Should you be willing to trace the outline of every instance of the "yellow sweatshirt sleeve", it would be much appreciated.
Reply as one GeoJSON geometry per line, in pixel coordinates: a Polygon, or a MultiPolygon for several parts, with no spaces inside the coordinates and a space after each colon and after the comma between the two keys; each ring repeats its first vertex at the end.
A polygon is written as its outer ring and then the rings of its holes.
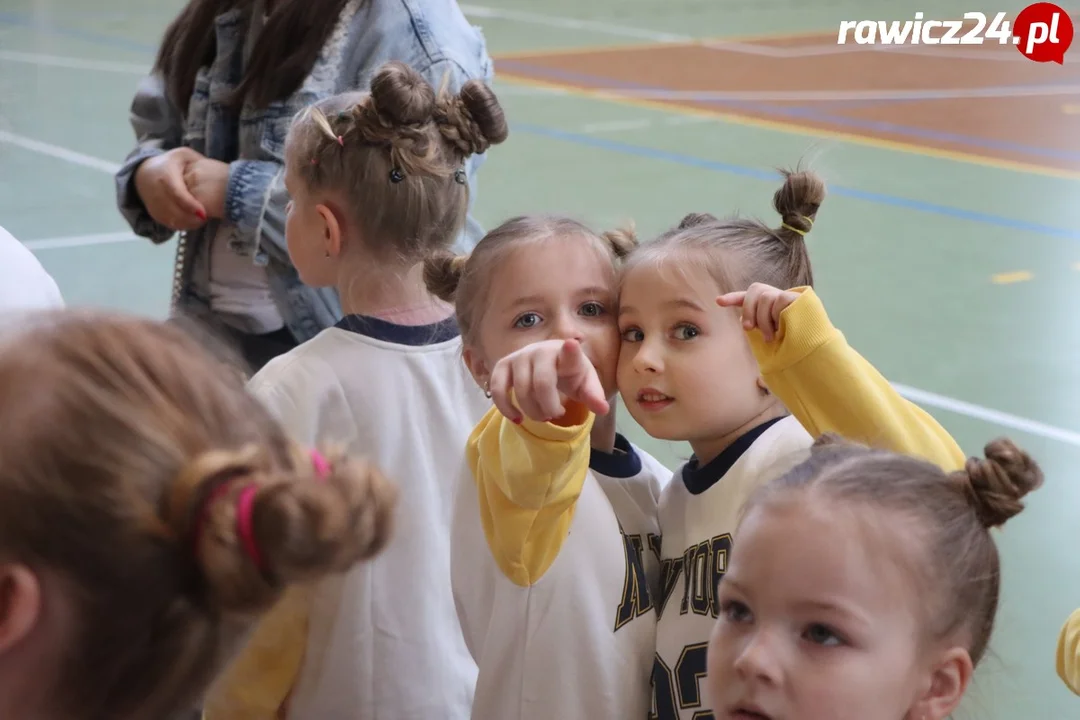
{"type": "Polygon", "coordinates": [[[1080,695],[1080,609],[1074,611],[1063,627],[1060,634],[1057,652],[1057,673],[1062,680],[1075,694],[1080,695]]]}
{"type": "Polygon", "coordinates": [[[481,522],[494,559],[504,574],[517,585],[525,587],[538,581],[555,560],[567,535],[588,470],[590,453],[590,431],[596,417],[582,405],[572,402],[558,424],[536,422],[525,418],[520,425],[512,423],[494,407],[485,415],[470,436],[466,450],[467,460],[477,485],[481,522]]]}
{"type": "Polygon", "coordinates": [[[306,648],[310,600],[309,589],[297,586],[287,591],[280,601],[263,616],[238,655],[212,685],[204,703],[203,720],[276,720],[281,716],[280,712],[298,679],[306,648]]]}
{"type": "Polygon", "coordinates": [[[842,333],[832,325],[820,300],[812,288],[794,288],[801,296],[781,312],[778,336],[768,343],[757,329],[750,331],[748,337],[767,386],[814,437],[832,431],[851,440],[926,459],[949,471],[964,467],[965,456],[956,442],[930,414],[901,396],[871,364],[848,345],[842,333]]]}

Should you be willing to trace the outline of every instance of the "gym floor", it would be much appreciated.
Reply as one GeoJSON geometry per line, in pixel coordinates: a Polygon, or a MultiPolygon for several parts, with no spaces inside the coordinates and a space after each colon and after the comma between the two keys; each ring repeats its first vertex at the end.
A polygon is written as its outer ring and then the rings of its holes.
{"type": "MultiPolygon", "coordinates": [[[[1047,484],[999,535],[1006,587],[991,650],[958,717],[1009,720],[1078,717],[1080,702],[1055,678],[1054,654],[1059,626],[1080,601],[1080,560],[1068,550],[1078,539],[1080,435],[1080,319],[1074,314],[1080,295],[1080,71],[1068,54],[1063,65],[1030,63],[1008,45],[873,47],[835,44],[841,20],[905,20],[926,9],[909,0],[591,0],[479,0],[462,8],[483,29],[497,64],[497,90],[511,120],[511,141],[493,151],[480,177],[476,214],[489,227],[515,213],[550,211],[575,215],[602,229],[633,220],[645,238],[665,229],[689,211],[753,213],[775,223],[768,203],[780,182],[774,168],[800,164],[823,173],[831,188],[809,240],[818,289],[836,325],[905,395],[932,411],[971,455],[996,436],[1008,435],[1033,452],[1047,473],[1047,484]]],[[[155,247],[133,236],[116,211],[111,174],[134,143],[126,115],[135,85],[152,61],[158,38],[182,1],[98,0],[97,9],[76,0],[0,0],[0,223],[35,251],[71,304],[111,307],[159,317],[168,312],[173,246],[155,247]]],[[[1026,3],[938,0],[928,18],[958,18],[973,10],[1014,13],[1026,3]]],[[[624,418],[627,434],[673,467],[688,455],[687,447],[650,440],[624,418]]],[[[1058,2],[1075,14],[1080,2],[1058,2]]]]}

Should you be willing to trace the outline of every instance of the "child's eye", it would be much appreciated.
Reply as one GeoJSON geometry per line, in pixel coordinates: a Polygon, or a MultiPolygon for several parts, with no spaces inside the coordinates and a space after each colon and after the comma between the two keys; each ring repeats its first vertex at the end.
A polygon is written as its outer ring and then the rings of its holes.
{"type": "Polygon", "coordinates": [[[674,331],[674,337],[679,340],[689,340],[699,335],[700,334],[700,330],[694,326],[689,324],[683,324],[676,327],[674,331]]]}
{"type": "Polygon", "coordinates": [[[524,313],[516,319],[513,326],[517,328],[531,328],[537,326],[541,321],[540,316],[534,312],[527,312],[524,313]]]}
{"type": "Polygon", "coordinates": [[[820,623],[814,623],[807,627],[804,633],[804,637],[811,642],[825,646],[834,646],[843,644],[843,641],[836,632],[827,626],[820,623]]]}
{"type": "Polygon", "coordinates": [[[604,307],[599,303],[594,301],[590,301],[583,304],[579,310],[582,315],[589,317],[596,317],[601,316],[604,312],[604,307]]]}
{"type": "Polygon", "coordinates": [[[625,342],[643,342],[644,334],[639,328],[629,328],[621,333],[622,340],[625,342]]]}
{"type": "Polygon", "coordinates": [[[722,604],[721,611],[724,618],[730,622],[735,623],[747,622],[753,618],[749,608],[742,602],[732,600],[722,604]]]}

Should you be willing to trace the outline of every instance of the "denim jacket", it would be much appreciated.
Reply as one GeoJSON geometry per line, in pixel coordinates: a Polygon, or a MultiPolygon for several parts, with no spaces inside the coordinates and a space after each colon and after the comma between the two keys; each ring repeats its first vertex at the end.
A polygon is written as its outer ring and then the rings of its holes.
{"type": "MultiPolygon", "coordinates": [[[[284,141],[293,116],[307,105],[341,92],[368,89],[371,77],[386,61],[397,60],[409,64],[437,89],[446,77],[451,92],[470,79],[492,80],[494,71],[481,30],[470,25],[454,0],[349,0],[309,75],[295,94],[259,110],[246,103],[238,115],[223,103],[241,79],[249,22],[253,12],[261,12],[261,2],[253,9],[233,9],[215,18],[217,55],[212,65],[199,70],[186,119],[166,97],[162,78],[154,73],[142,81],[131,106],[131,120],[138,143],[115,176],[119,209],[135,233],[162,244],[171,238],[175,231],[152,220],[134,187],[134,173],[145,159],[185,145],[208,157],[231,163],[224,211],[232,232],[229,247],[267,269],[272,295],[289,328],[300,343],[341,319],[341,306],[335,289],[304,286],[290,261],[285,240],[287,194],[283,183],[284,141]]],[[[213,220],[197,230],[181,234],[177,252],[172,311],[211,320],[209,297],[209,243],[219,227],[213,220]]],[[[472,217],[471,212],[456,249],[466,253],[479,240],[482,230],[472,217]]],[[[485,158],[472,156],[467,166],[471,195],[475,195],[475,174],[485,158]]]]}

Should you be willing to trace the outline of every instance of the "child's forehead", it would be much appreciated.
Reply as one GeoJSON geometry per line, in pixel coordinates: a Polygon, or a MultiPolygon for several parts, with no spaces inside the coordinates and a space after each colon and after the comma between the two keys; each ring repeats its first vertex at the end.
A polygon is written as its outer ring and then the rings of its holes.
{"type": "Polygon", "coordinates": [[[622,271],[619,281],[620,302],[646,300],[651,304],[678,297],[692,296],[710,301],[718,295],[720,289],[715,279],[703,263],[681,261],[677,258],[669,255],[657,255],[629,265],[622,271]]]}
{"type": "Polygon", "coordinates": [[[751,580],[761,585],[766,578],[784,578],[774,587],[781,588],[790,602],[808,602],[815,598],[829,597],[847,603],[865,613],[907,612],[909,605],[916,605],[919,591],[909,550],[902,547],[911,528],[902,519],[861,503],[833,502],[809,496],[790,501],[771,502],[753,509],[739,529],[739,548],[759,573],[752,571],[751,580]]]}
{"type": "Polygon", "coordinates": [[[544,272],[555,273],[547,280],[553,280],[591,277],[594,282],[614,289],[616,278],[614,264],[610,256],[596,239],[580,234],[562,234],[515,243],[505,257],[504,268],[524,277],[538,279],[544,272]]]}

